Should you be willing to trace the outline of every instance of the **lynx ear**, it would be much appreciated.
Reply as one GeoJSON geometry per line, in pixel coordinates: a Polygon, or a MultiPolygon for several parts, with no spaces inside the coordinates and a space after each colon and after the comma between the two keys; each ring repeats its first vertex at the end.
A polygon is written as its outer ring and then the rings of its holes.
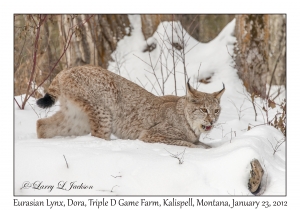
{"type": "Polygon", "coordinates": [[[196,90],[192,87],[190,86],[189,81],[191,79],[188,79],[186,86],[186,95],[189,100],[192,100],[190,99],[195,98],[195,94],[196,90]]]}
{"type": "Polygon", "coordinates": [[[220,91],[214,92],[213,94],[215,98],[220,99],[222,95],[225,91],[225,87],[224,83],[222,83],[223,85],[223,89],[220,91]]]}

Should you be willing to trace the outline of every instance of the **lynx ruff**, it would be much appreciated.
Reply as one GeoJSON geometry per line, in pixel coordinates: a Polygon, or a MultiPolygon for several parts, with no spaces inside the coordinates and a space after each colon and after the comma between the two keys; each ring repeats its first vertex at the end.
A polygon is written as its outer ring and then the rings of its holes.
{"type": "Polygon", "coordinates": [[[85,135],[90,133],[93,136],[108,140],[112,134],[122,139],[138,139],[145,142],[156,143],[162,143],[181,146],[209,148],[211,147],[199,141],[200,134],[210,131],[213,125],[217,120],[221,111],[220,103],[220,99],[225,90],[224,83],[222,90],[211,94],[200,92],[190,86],[189,82],[186,83],[187,92],[186,96],[179,97],[170,95],[164,96],[156,96],[140,87],[136,84],[122,77],[100,67],[90,66],[81,66],[61,71],[55,78],[51,84],[45,96],[37,101],[37,105],[42,108],[47,108],[52,106],[59,99],[62,108],[51,117],[37,120],[37,134],[38,138],[50,138],[57,136],[85,135]]]}

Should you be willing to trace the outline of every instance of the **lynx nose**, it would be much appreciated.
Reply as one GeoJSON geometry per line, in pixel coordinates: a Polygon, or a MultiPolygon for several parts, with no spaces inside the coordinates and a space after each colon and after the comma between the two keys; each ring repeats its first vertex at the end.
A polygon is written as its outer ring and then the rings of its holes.
{"type": "Polygon", "coordinates": [[[210,120],[205,122],[207,122],[207,124],[210,124],[206,126],[212,126],[214,122],[213,120],[210,120]]]}

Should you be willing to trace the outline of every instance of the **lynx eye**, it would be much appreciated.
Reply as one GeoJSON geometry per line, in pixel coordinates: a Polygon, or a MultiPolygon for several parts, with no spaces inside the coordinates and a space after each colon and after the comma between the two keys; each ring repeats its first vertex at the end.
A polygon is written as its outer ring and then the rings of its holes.
{"type": "Polygon", "coordinates": [[[215,114],[219,113],[219,109],[216,109],[215,112],[215,114]]]}
{"type": "Polygon", "coordinates": [[[205,113],[207,113],[207,109],[204,108],[200,108],[201,111],[205,113]]]}

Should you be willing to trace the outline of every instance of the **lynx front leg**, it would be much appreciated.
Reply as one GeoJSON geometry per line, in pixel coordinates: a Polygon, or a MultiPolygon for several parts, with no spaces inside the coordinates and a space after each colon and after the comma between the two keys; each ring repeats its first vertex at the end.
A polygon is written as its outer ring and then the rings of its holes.
{"type": "Polygon", "coordinates": [[[111,131],[112,123],[112,117],[110,111],[105,109],[101,107],[93,109],[89,115],[89,120],[91,127],[91,135],[94,136],[108,140],[110,140],[111,131]]]}
{"type": "Polygon", "coordinates": [[[86,103],[88,102],[83,102],[79,100],[75,100],[76,104],[86,113],[89,119],[89,122],[91,131],[91,135],[100,138],[108,140],[110,139],[111,132],[112,118],[110,111],[100,106],[96,106],[86,103]]]}
{"type": "Polygon", "coordinates": [[[159,133],[151,131],[145,131],[143,132],[142,132],[139,138],[141,140],[145,142],[152,143],[162,143],[172,145],[180,146],[184,146],[192,148],[195,148],[199,146],[187,141],[180,140],[180,135],[177,136],[177,138],[174,138],[172,134],[172,136],[164,135],[163,133],[159,133]]]}
{"type": "Polygon", "coordinates": [[[207,149],[212,148],[212,147],[199,141],[200,142],[195,143],[196,147],[204,148],[207,149]]]}

